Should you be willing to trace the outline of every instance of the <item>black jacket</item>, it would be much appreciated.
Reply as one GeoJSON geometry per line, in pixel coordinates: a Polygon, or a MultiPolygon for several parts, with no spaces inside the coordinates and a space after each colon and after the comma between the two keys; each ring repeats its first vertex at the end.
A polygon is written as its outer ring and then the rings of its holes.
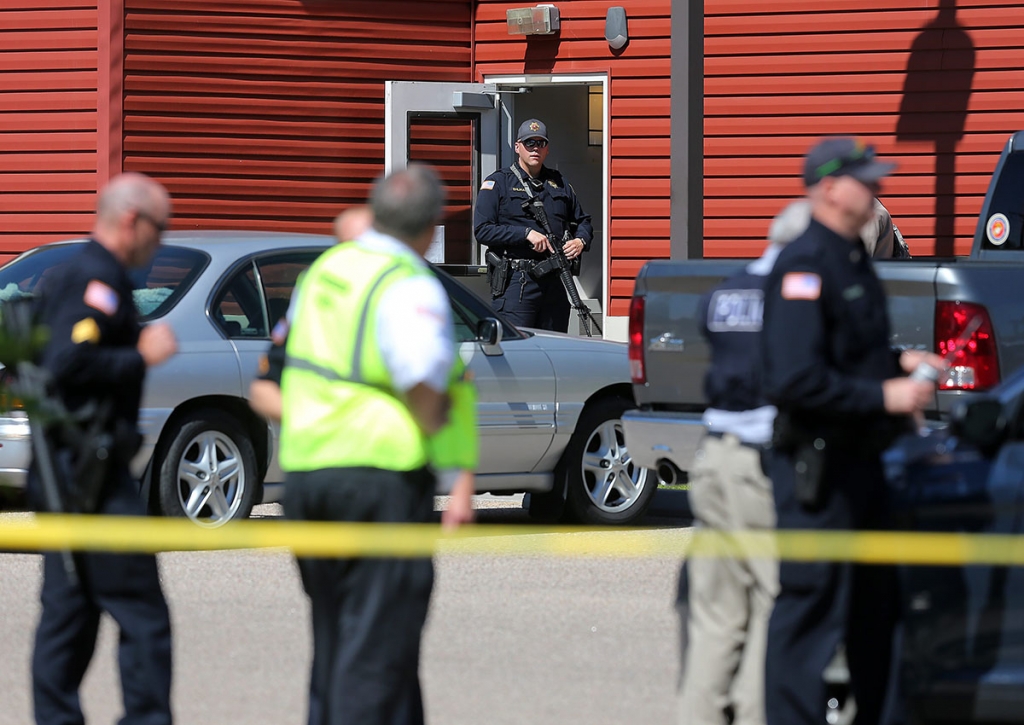
{"type": "Polygon", "coordinates": [[[884,411],[882,381],[901,374],[896,356],[890,346],[890,331],[885,292],[860,241],[851,242],[813,220],[805,233],[781,252],[766,285],[762,349],[764,364],[763,386],[767,398],[796,421],[840,437],[855,437],[891,418],[884,411]]]}
{"type": "Polygon", "coordinates": [[[43,278],[37,291],[36,309],[37,321],[49,328],[50,337],[39,362],[53,377],[56,392],[70,411],[74,411],[91,401],[112,400],[111,426],[136,428],[146,365],[136,346],[139,338],[140,326],[132,295],[134,287],[125,268],[108,250],[95,241],[89,241],[79,254],[53,269],[43,278]]]}
{"type": "MultiPolygon", "coordinates": [[[[522,205],[530,198],[522,184],[510,167],[493,172],[483,183],[478,195],[474,221],[474,234],[478,242],[507,257],[539,260],[548,255],[535,252],[525,238],[529,229],[545,232],[538,223],[524,211],[522,205]]],[[[539,187],[532,192],[541,199],[553,233],[558,240],[562,239],[565,230],[576,226],[573,236],[581,239],[588,249],[594,234],[590,216],[584,212],[574,191],[558,171],[542,167],[539,187]]],[[[530,177],[520,166],[518,170],[527,184],[530,177]]]]}
{"type": "Polygon", "coordinates": [[[761,342],[766,276],[752,274],[745,269],[715,287],[702,299],[699,315],[701,333],[710,342],[711,354],[710,365],[706,374],[704,389],[709,407],[721,410],[739,412],[756,409],[769,404],[761,392],[761,342]]]}

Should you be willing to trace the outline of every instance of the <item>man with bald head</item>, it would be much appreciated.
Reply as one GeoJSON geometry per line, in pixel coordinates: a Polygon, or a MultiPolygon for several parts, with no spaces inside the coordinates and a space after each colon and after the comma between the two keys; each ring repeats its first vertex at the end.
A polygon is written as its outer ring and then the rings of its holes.
{"type": "MultiPolygon", "coordinates": [[[[133,301],[129,270],[149,264],[170,221],[171,203],[165,188],[142,174],[126,173],[113,178],[99,193],[94,229],[86,245],[68,261],[52,270],[41,284],[35,306],[39,322],[50,330],[50,338],[38,362],[51,375],[53,391],[70,411],[93,410],[96,422],[113,440],[97,490],[87,491],[79,472],[79,452],[55,435],[50,442],[61,471],[59,480],[73,513],[143,516],[147,510],[128,466],[142,440],[136,428],[145,370],[164,362],[176,352],[176,340],[168,325],[156,322],[141,328],[133,301]]],[[[154,555],[75,554],[73,574],[66,569],[60,553],[45,553],[42,610],[36,636],[32,667],[35,719],[40,725],[84,723],[78,691],[94,650],[101,613],[107,611],[121,628],[119,659],[125,713],[121,724],[158,725],[170,724],[171,645],[169,616],[154,555]]],[[[35,502],[42,501],[36,461],[29,475],[29,492],[35,502]]]]}

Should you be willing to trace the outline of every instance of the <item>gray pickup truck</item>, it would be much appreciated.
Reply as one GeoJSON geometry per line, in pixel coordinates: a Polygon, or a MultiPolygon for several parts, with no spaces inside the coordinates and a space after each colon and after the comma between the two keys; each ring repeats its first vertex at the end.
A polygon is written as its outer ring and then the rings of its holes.
{"type": "MultiPolygon", "coordinates": [[[[962,358],[941,382],[929,418],[940,423],[958,398],[990,388],[1024,364],[1024,134],[1024,130],[1011,136],[997,164],[980,215],[970,257],[930,258],[877,262],[876,269],[888,293],[893,346],[944,351],[946,345],[958,339],[969,321],[978,315],[982,320],[962,358]]],[[[653,261],[644,265],[637,278],[629,317],[629,350],[636,410],[623,415],[624,434],[635,463],[656,470],[663,483],[683,482],[702,432],[701,416],[704,409],[703,380],[710,352],[698,329],[696,315],[700,298],[710,289],[750,260],[653,261]]]]}

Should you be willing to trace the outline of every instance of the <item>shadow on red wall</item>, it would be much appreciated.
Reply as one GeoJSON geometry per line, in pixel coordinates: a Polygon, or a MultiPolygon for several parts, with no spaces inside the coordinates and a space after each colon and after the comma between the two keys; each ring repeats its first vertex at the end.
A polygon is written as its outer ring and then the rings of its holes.
{"type": "Polygon", "coordinates": [[[956,188],[956,145],[963,138],[975,69],[975,47],[970,35],[956,20],[956,0],[941,0],[938,15],[923,27],[911,46],[897,127],[897,140],[908,142],[931,141],[935,149],[935,253],[939,256],[954,255],[956,188]]]}
{"type": "Polygon", "coordinates": [[[527,36],[527,47],[524,60],[524,74],[546,74],[552,72],[559,53],[561,38],[559,33],[552,35],[541,35],[527,36]]]}

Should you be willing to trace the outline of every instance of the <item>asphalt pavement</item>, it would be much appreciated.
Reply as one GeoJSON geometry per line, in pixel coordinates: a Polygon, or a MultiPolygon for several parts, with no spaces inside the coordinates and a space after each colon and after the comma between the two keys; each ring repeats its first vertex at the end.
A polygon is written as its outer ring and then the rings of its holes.
{"type": "MultiPolygon", "coordinates": [[[[539,725],[644,723],[653,725],[673,723],[674,694],[678,668],[678,625],[673,605],[679,563],[670,559],[616,559],[440,554],[436,559],[436,583],[424,642],[421,670],[428,721],[440,725],[539,725]]],[[[292,558],[284,552],[237,551],[163,554],[158,558],[174,626],[174,706],[177,724],[246,725],[270,723],[304,724],[310,640],[308,608],[292,558]]],[[[0,641],[4,642],[0,670],[0,725],[31,723],[30,666],[32,637],[39,613],[40,557],[0,553],[0,641]]],[[[122,711],[116,661],[116,626],[104,619],[98,649],[83,686],[83,705],[89,723],[113,723],[122,711]]],[[[643,534],[655,537],[688,537],[683,492],[660,492],[643,534]]],[[[519,496],[477,498],[480,523],[529,524],[519,496]]],[[[274,518],[281,510],[273,505],[258,507],[254,515],[274,518]]],[[[609,528],[610,538],[622,535],[609,528]]]]}

